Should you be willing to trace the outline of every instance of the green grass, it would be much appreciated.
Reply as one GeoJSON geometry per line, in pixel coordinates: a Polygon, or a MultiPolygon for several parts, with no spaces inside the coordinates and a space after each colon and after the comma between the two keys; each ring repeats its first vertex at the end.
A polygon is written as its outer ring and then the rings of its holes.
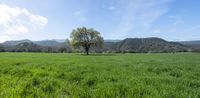
{"type": "Polygon", "coordinates": [[[200,54],[190,53],[166,54],[120,54],[90,55],[90,56],[74,54],[64,54],[20,53],[0,53],[0,96],[7,97],[53,97],[98,98],[159,98],[200,98],[200,54]]]}

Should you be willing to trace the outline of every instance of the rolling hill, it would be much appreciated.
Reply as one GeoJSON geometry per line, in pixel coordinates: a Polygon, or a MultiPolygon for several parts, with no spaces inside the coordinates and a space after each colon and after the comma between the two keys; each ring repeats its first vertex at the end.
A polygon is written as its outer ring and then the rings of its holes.
{"type": "Polygon", "coordinates": [[[17,41],[7,41],[3,43],[0,44],[0,51],[2,52],[6,51],[7,52],[64,52],[72,50],[63,42],[58,42],[54,40],[49,40],[37,41],[23,40],[19,40],[17,41]]]}
{"type": "Polygon", "coordinates": [[[15,46],[21,43],[28,42],[33,42],[31,40],[25,39],[24,40],[12,41],[6,41],[3,43],[2,44],[2,45],[7,46],[15,46]]]}
{"type": "Polygon", "coordinates": [[[173,42],[169,42],[160,38],[153,37],[151,38],[128,38],[116,43],[112,46],[112,50],[119,52],[138,52],[136,53],[140,52],[144,53],[151,52],[182,52],[187,51],[187,49],[184,45],[177,43],[173,42]]]}
{"type": "MultiPolygon", "coordinates": [[[[102,48],[93,48],[92,47],[91,52],[106,52],[111,53],[109,52],[117,53],[115,52],[122,53],[127,53],[125,52],[134,53],[155,53],[174,52],[188,52],[186,51],[193,52],[199,52],[200,48],[199,41],[185,42],[170,42],[163,39],[154,37],[149,37],[151,38],[127,38],[123,40],[105,40],[104,43],[104,47],[102,48]]],[[[71,50],[70,46],[65,43],[64,40],[48,40],[36,41],[32,41],[25,39],[27,40],[11,41],[7,41],[1,44],[0,45],[0,51],[19,51],[21,43],[28,44],[22,47],[25,47],[30,48],[30,47],[39,52],[57,52],[66,51],[70,52],[71,50]]],[[[26,50],[21,49],[24,51],[26,50]]]]}

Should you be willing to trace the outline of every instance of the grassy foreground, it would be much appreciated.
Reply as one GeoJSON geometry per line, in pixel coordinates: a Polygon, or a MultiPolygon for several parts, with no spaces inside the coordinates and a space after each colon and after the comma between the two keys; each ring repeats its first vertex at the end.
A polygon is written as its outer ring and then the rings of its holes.
{"type": "Polygon", "coordinates": [[[73,54],[43,54],[35,53],[0,53],[0,96],[7,97],[67,97],[96,98],[109,98],[113,97],[124,98],[189,98],[200,98],[200,54],[187,53],[171,54],[119,54],[97,55],[91,55],[89,56],[73,54]]]}

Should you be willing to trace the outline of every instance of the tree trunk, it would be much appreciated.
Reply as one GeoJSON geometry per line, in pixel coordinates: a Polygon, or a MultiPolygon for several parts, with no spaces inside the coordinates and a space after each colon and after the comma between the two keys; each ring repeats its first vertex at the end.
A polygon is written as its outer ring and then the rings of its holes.
{"type": "Polygon", "coordinates": [[[86,54],[89,55],[89,47],[85,47],[86,54]]]}

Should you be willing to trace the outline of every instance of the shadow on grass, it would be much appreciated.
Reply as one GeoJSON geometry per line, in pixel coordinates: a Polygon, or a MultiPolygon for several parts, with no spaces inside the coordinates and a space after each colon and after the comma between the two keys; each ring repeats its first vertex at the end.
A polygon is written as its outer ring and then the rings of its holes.
{"type": "Polygon", "coordinates": [[[78,54],[76,55],[89,56],[116,56],[116,54],[110,53],[90,53],[89,55],[83,54],[78,54]]]}

